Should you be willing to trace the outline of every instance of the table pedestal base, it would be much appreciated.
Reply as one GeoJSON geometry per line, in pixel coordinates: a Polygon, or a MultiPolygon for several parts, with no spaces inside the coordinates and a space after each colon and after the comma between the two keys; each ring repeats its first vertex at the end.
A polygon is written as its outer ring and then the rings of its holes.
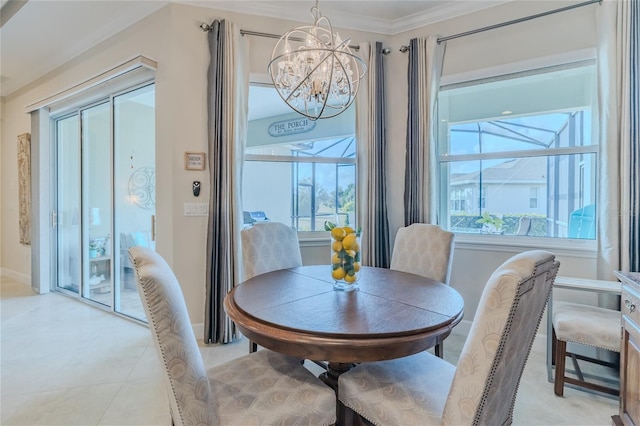
{"type": "MultiPolygon", "coordinates": [[[[334,390],[337,398],[338,394],[338,379],[341,374],[353,368],[354,364],[352,363],[337,363],[329,362],[326,373],[320,374],[319,378],[326,384],[334,390]]],[[[338,400],[336,406],[336,424],[337,426],[353,424],[353,414],[352,410],[348,409],[338,400]]]]}
{"type": "Polygon", "coordinates": [[[319,378],[326,384],[332,388],[337,394],[338,388],[338,379],[341,374],[351,369],[355,365],[352,363],[337,363],[329,362],[328,364],[327,371],[321,374],[320,374],[319,378]]]}

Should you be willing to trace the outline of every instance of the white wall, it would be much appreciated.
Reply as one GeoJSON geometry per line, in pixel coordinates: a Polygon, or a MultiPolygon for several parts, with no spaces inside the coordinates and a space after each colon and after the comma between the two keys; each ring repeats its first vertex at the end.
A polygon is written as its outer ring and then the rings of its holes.
{"type": "MultiPolygon", "coordinates": [[[[144,55],[159,62],[156,77],[156,145],[158,250],[173,267],[182,285],[192,322],[200,324],[204,320],[206,217],[183,217],[183,202],[207,202],[209,171],[185,171],[183,167],[183,151],[206,151],[206,70],[209,61],[206,36],[197,25],[218,18],[229,18],[241,28],[277,34],[300,23],[172,4],[6,99],[2,109],[2,269],[24,277],[30,276],[30,248],[18,243],[16,135],[30,131],[30,121],[24,106],[92,77],[137,55],[144,55]],[[191,183],[199,179],[203,184],[200,198],[195,199],[191,192],[191,183]]],[[[381,41],[392,50],[386,61],[388,159],[389,163],[388,186],[391,238],[402,224],[407,90],[407,56],[397,50],[412,37],[439,34],[447,35],[555,8],[566,3],[522,0],[392,37],[352,31],[340,31],[342,36],[352,36],[354,44],[360,41],[381,41]]],[[[447,75],[594,46],[594,5],[572,11],[448,42],[444,71],[447,75]]],[[[488,276],[499,263],[518,249],[494,252],[482,246],[459,245],[456,250],[451,284],[460,290],[466,302],[466,319],[471,319],[477,304],[477,299],[488,276]]],[[[266,67],[274,41],[266,38],[246,37],[251,53],[250,71],[255,74],[266,74],[266,67]]],[[[588,278],[596,276],[595,263],[591,258],[561,256],[561,274],[588,278]]],[[[314,246],[302,251],[306,263],[323,263],[318,258],[326,250],[314,246]]]]}
{"type": "Polygon", "coordinates": [[[0,169],[2,188],[0,192],[2,211],[2,242],[0,246],[2,274],[13,278],[29,285],[31,273],[30,268],[31,258],[30,254],[31,246],[20,244],[18,222],[19,218],[18,207],[18,181],[17,158],[17,135],[24,133],[30,133],[30,117],[24,113],[24,104],[20,102],[19,107],[8,99],[3,99],[2,120],[0,128],[1,136],[1,165],[0,169]]]}

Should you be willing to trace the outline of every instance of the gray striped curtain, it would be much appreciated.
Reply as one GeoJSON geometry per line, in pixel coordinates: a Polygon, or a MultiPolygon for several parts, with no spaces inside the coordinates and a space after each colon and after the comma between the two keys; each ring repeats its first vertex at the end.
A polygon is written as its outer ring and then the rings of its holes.
{"type": "Polygon", "coordinates": [[[435,136],[436,132],[435,107],[444,57],[445,43],[438,44],[436,35],[425,38],[417,38],[410,40],[409,51],[408,84],[408,116],[406,145],[404,211],[404,218],[405,226],[415,223],[428,223],[437,222],[436,218],[435,203],[430,202],[436,193],[435,183],[431,178],[430,171],[435,163],[435,136]]]}
{"type": "Polygon", "coordinates": [[[358,224],[363,228],[362,241],[362,263],[365,265],[388,268],[390,263],[389,230],[386,200],[386,151],[387,147],[386,132],[386,106],[384,79],[384,59],[382,43],[376,42],[374,46],[369,43],[361,43],[359,53],[368,68],[368,77],[367,84],[361,84],[356,104],[357,152],[358,187],[358,224]]]}
{"type": "Polygon", "coordinates": [[[630,56],[629,77],[630,97],[629,108],[630,112],[629,117],[630,164],[629,213],[630,222],[629,227],[629,271],[640,272],[640,1],[635,0],[629,4],[630,12],[630,45],[629,52],[630,56]]]}
{"type": "Polygon", "coordinates": [[[639,109],[638,59],[639,43],[639,1],[605,1],[597,11],[598,49],[598,91],[601,157],[600,162],[600,200],[598,214],[598,279],[613,279],[612,270],[640,271],[640,208],[639,109]]]}
{"type": "Polygon", "coordinates": [[[236,330],[232,321],[226,316],[223,306],[224,298],[239,280],[241,252],[240,245],[240,234],[242,219],[240,196],[244,142],[246,138],[248,77],[246,73],[244,51],[239,32],[232,22],[215,20],[212,24],[209,33],[210,62],[208,72],[208,161],[210,173],[209,213],[207,235],[207,251],[205,321],[205,343],[228,343],[236,337],[236,330]]]}

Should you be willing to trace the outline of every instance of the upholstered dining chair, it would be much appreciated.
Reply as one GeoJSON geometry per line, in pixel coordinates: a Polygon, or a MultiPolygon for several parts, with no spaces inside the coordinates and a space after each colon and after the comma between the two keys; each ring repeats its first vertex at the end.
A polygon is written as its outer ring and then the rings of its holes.
{"type": "Polygon", "coordinates": [[[567,343],[589,346],[619,353],[622,339],[622,315],[620,311],[576,303],[560,301],[555,301],[553,305],[552,320],[552,342],[555,364],[554,393],[559,396],[563,396],[565,383],[618,396],[619,388],[597,383],[593,380],[587,380],[583,374],[578,361],[579,360],[614,368],[616,364],[595,357],[571,352],[567,350],[567,343]],[[576,377],[568,376],[565,369],[567,356],[571,358],[576,377]]]}
{"type": "Polygon", "coordinates": [[[555,278],[559,265],[552,253],[537,250],[521,253],[504,262],[490,277],[483,291],[475,317],[458,362],[457,367],[425,351],[409,357],[386,361],[361,364],[339,376],[339,401],[375,425],[441,424],[446,425],[507,425],[512,423],[513,409],[519,382],[555,278]]]}
{"type": "Polygon", "coordinates": [[[245,280],[257,275],[281,269],[302,266],[302,262],[296,228],[278,222],[255,223],[252,227],[241,230],[243,262],[245,280]]]}
{"type": "MultiPolygon", "coordinates": [[[[255,276],[277,270],[302,266],[302,262],[296,229],[279,222],[265,222],[263,223],[255,223],[252,227],[241,230],[241,237],[244,273],[244,278],[249,279],[255,276]]],[[[258,349],[256,342],[250,341],[250,352],[254,352],[258,349]]]]}
{"type": "MultiPolygon", "coordinates": [[[[390,269],[411,273],[433,279],[444,283],[449,284],[453,259],[455,235],[451,232],[446,231],[437,225],[416,223],[399,229],[397,233],[391,260],[390,269]]],[[[438,339],[434,349],[437,356],[443,358],[443,342],[447,334],[438,339]]]]}
{"type": "Polygon", "coordinates": [[[163,366],[165,384],[169,398],[171,415],[174,425],[265,425],[269,424],[326,425],[335,423],[335,393],[300,364],[299,360],[264,349],[206,370],[191,325],[180,286],[172,270],[161,256],[147,248],[137,246],[129,249],[141,297],[156,348],[163,366]]]}

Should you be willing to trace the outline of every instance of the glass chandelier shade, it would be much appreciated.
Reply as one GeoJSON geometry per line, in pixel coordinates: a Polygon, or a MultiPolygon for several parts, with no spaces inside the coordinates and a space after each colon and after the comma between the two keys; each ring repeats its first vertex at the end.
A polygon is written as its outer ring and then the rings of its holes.
{"type": "Polygon", "coordinates": [[[366,66],[362,59],[352,53],[349,45],[350,39],[342,40],[338,34],[334,34],[330,21],[322,15],[316,4],[312,11],[315,21],[313,26],[301,26],[293,29],[284,34],[275,45],[268,68],[272,81],[281,98],[294,110],[312,120],[331,118],[345,111],[353,102],[357,94],[360,82],[366,74],[366,66]]]}

